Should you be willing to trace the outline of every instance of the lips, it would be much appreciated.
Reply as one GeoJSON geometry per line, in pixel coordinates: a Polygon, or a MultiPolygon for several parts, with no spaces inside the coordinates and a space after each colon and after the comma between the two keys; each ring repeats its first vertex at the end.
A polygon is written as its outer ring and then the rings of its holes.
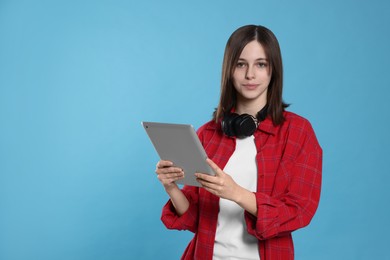
{"type": "Polygon", "coordinates": [[[243,84],[243,86],[247,89],[251,90],[255,89],[260,85],[258,84],[243,84]]]}

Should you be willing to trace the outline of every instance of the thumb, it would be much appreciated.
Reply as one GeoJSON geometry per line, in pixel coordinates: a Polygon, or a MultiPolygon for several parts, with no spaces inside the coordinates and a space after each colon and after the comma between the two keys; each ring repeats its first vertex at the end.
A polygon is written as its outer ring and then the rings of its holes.
{"type": "Polygon", "coordinates": [[[212,161],[211,159],[207,158],[206,160],[209,165],[213,170],[216,174],[217,176],[221,176],[223,173],[223,171],[219,168],[217,164],[212,161]]]}

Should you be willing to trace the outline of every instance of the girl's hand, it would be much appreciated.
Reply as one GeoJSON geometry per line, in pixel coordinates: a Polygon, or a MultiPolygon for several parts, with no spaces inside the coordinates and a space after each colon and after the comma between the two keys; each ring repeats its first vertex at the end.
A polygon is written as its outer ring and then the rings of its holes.
{"type": "Polygon", "coordinates": [[[232,177],[223,171],[211,160],[207,159],[206,161],[215,172],[215,176],[210,175],[201,173],[196,173],[197,180],[202,186],[205,189],[211,193],[221,198],[228,199],[228,200],[237,201],[238,197],[240,194],[241,187],[232,179],[232,177]]]}
{"type": "Polygon", "coordinates": [[[163,185],[165,189],[168,189],[173,187],[177,187],[175,181],[179,180],[183,178],[184,178],[184,172],[181,168],[177,167],[175,167],[171,161],[167,161],[161,160],[157,163],[155,171],[159,180],[163,185]]]}

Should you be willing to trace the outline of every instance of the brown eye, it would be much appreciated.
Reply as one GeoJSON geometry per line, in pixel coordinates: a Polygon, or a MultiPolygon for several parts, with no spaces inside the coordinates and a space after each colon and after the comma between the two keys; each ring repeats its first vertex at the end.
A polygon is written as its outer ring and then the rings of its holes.
{"type": "Polygon", "coordinates": [[[237,68],[241,68],[245,67],[245,63],[241,62],[238,62],[236,66],[237,68]]]}

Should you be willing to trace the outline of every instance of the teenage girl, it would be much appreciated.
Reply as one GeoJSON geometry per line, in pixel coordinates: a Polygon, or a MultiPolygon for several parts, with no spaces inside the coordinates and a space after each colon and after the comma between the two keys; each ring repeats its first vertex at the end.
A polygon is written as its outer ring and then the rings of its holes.
{"type": "Polygon", "coordinates": [[[279,259],[294,259],[294,250],[291,232],[309,224],[318,206],[320,196],[322,164],[322,151],[310,123],[300,116],[285,110],[287,106],[282,100],[283,72],[281,54],[279,44],[274,34],[268,29],[262,26],[248,25],[238,29],[232,34],[227,43],[223,60],[220,101],[212,119],[198,130],[198,135],[208,155],[207,163],[215,170],[215,176],[199,173],[195,174],[202,187],[184,186],[181,190],[175,182],[183,177],[185,173],[171,162],[162,160],[157,163],[156,172],[170,199],[164,207],[161,219],[168,229],[189,230],[195,234],[184,253],[181,259],[260,259],[264,260],[279,259]]]}

